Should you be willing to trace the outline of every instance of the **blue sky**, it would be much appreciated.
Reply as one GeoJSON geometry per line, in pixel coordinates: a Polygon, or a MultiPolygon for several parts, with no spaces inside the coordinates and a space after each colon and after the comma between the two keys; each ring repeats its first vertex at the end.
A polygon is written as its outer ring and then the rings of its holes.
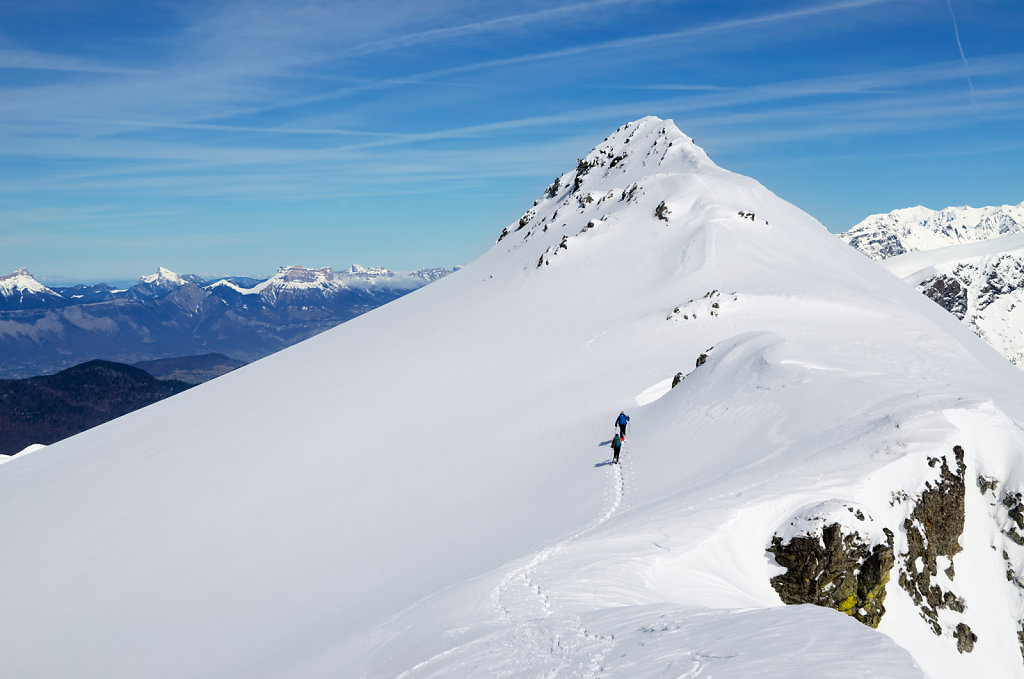
{"type": "Polygon", "coordinates": [[[754,177],[839,232],[869,214],[909,206],[1016,204],[1024,200],[1024,4],[1018,0],[824,0],[737,1],[605,0],[492,3],[464,0],[365,2],[236,2],[0,1],[0,274],[24,265],[44,281],[132,279],[161,265],[183,273],[266,276],[284,264],[344,267],[353,262],[399,269],[467,263],[486,249],[508,222],[515,221],[552,180],[620,124],[647,115],[671,118],[722,166],[754,177]]]}

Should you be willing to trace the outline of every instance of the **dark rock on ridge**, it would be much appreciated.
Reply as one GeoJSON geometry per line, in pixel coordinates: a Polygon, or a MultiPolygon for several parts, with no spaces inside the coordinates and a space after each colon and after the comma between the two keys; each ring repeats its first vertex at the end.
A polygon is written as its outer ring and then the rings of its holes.
{"type": "Polygon", "coordinates": [[[924,294],[961,320],[963,320],[967,310],[967,286],[962,284],[955,276],[939,275],[922,284],[922,290],[924,294]]]}
{"type": "Polygon", "coordinates": [[[786,573],[771,578],[772,585],[786,604],[813,604],[834,609],[852,617],[873,628],[877,627],[885,612],[884,602],[890,571],[894,564],[893,534],[886,529],[887,544],[868,545],[858,532],[836,522],[823,527],[820,535],[797,536],[785,544],[779,536],[774,536],[769,550],[780,565],[788,569],[786,573]]]}
{"type": "Polygon", "coordinates": [[[951,591],[946,591],[931,580],[939,573],[938,558],[945,557],[950,564],[943,572],[952,581],[955,575],[952,558],[961,551],[959,540],[964,528],[965,466],[963,449],[958,445],[953,448],[957,471],[950,470],[946,456],[939,458],[929,458],[928,463],[931,468],[941,464],[940,477],[935,483],[928,482],[913,510],[903,524],[908,539],[908,551],[901,555],[899,583],[919,608],[922,616],[937,636],[943,632],[937,610],[946,609],[961,612],[965,611],[965,601],[951,591]]]}

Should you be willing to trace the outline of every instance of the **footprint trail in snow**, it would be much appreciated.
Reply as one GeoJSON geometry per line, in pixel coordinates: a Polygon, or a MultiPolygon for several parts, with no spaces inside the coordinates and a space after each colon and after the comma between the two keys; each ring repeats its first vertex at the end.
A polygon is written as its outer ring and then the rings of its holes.
{"type": "MultiPolygon", "coordinates": [[[[620,464],[606,464],[604,472],[606,476],[604,510],[590,525],[539,551],[527,561],[506,573],[491,593],[491,602],[504,629],[496,632],[502,639],[501,645],[507,652],[502,676],[526,676],[552,679],[561,676],[595,678],[600,670],[613,642],[612,637],[597,634],[588,629],[577,615],[561,613],[537,575],[540,567],[575,541],[604,524],[619,511],[632,475],[632,461],[624,446],[620,464]]],[[[454,667],[477,668],[481,653],[493,657],[494,647],[487,637],[446,649],[397,675],[398,679],[435,676],[441,662],[450,670],[454,667]]]]}
{"type": "Polygon", "coordinates": [[[626,484],[624,469],[627,464],[632,471],[632,464],[625,446],[619,464],[607,464],[605,473],[607,477],[605,510],[591,525],[540,551],[525,564],[508,572],[491,595],[501,621],[514,627],[510,645],[515,646],[534,663],[551,665],[549,670],[542,676],[554,678],[567,671],[573,676],[593,677],[599,671],[604,657],[610,649],[612,639],[589,631],[577,615],[560,615],[545,588],[537,579],[538,567],[581,537],[606,523],[622,506],[626,484]]]}

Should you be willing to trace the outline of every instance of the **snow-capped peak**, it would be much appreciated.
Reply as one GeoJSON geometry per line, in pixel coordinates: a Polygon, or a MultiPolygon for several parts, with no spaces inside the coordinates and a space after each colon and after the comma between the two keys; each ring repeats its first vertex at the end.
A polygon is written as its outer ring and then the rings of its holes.
{"type": "Polygon", "coordinates": [[[17,297],[22,298],[27,295],[48,295],[56,297],[62,296],[58,293],[39,282],[26,268],[22,267],[11,274],[4,276],[0,276],[0,297],[17,297]]]}
{"type": "Polygon", "coordinates": [[[989,206],[976,208],[969,206],[952,206],[937,211],[919,205],[895,210],[888,213],[871,215],[844,233],[838,234],[840,238],[873,259],[884,259],[910,252],[933,250],[938,248],[990,239],[1024,231],[1024,202],[1018,205],[989,206]]]}
{"type": "Polygon", "coordinates": [[[679,129],[671,119],[661,119],[654,116],[647,116],[620,127],[589,153],[585,158],[591,165],[604,163],[607,158],[609,166],[616,157],[622,159],[614,164],[621,167],[623,171],[645,168],[644,174],[662,171],[682,171],[686,169],[694,169],[706,164],[712,164],[705,151],[679,129]]]}
{"type": "Polygon", "coordinates": [[[174,272],[161,266],[155,273],[140,277],[139,284],[154,285],[160,287],[178,287],[185,285],[186,281],[181,276],[174,272]]]}
{"type": "Polygon", "coordinates": [[[275,277],[289,284],[323,284],[333,279],[334,273],[330,267],[312,268],[308,268],[300,265],[280,266],[275,277]]]}
{"type": "Polygon", "coordinates": [[[683,173],[714,165],[705,152],[678,128],[673,121],[649,116],[620,127],[579,161],[575,170],[564,175],[556,182],[563,191],[569,185],[576,191],[599,191],[611,185],[620,186],[660,173],[683,173]]]}
{"type": "Polygon", "coordinates": [[[553,258],[600,233],[616,228],[617,224],[645,223],[657,227],[682,224],[686,214],[696,211],[703,217],[716,217],[717,222],[767,229],[772,218],[781,216],[774,200],[766,210],[762,201],[753,197],[765,191],[757,182],[719,168],[695,142],[678,129],[672,121],[650,116],[621,126],[578,162],[576,168],[558,177],[520,219],[503,230],[497,241],[507,240],[508,252],[522,258],[522,265],[540,267],[553,263],[553,258]],[[713,184],[721,184],[722,192],[712,188],[713,184]]]}

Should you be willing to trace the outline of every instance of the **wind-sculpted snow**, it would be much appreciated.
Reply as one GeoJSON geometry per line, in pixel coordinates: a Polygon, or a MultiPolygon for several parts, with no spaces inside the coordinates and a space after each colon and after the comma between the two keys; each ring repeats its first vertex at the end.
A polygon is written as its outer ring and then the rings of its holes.
{"type": "Polygon", "coordinates": [[[1024,677],[1019,634],[1024,620],[1024,464],[1024,377],[940,307],[827,233],[819,223],[750,179],[722,170],[669,121],[647,118],[622,127],[553,182],[487,253],[459,272],[316,337],[139,412],[0,466],[0,535],[10,576],[0,583],[0,665],[13,677],[633,677],[1024,677]],[[771,580],[785,571],[767,549],[800,516],[844,503],[860,511],[818,512],[831,524],[845,513],[866,549],[891,530],[893,561],[877,631],[836,609],[784,605],[771,580]],[[908,528],[935,522],[931,490],[944,479],[940,457],[956,475],[955,445],[963,450],[963,520],[953,548],[906,562],[914,546],[908,528]],[[623,409],[632,417],[622,467],[607,465],[613,418],[623,409]],[[964,600],[963,610],[930,606],[931,586],[964,600]],[[900,587],[901,573],[922,587],[900,587]]]}

